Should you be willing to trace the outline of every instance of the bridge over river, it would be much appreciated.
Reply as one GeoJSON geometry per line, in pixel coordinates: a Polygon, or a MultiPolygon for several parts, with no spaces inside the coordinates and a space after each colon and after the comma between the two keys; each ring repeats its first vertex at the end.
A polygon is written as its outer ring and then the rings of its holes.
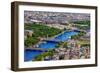
{"type": "Polygon", "coordinates": [[[54,42],[58,43],[62,41],[61,40],[55,39],[45,39],[42,41],[47,41],[54,42]]]}
{"type": "Polygon", "coordinates": [[[48,50],[49,49],[37,48],[25,48],[25,50],[32,50],[43,51],[44,52],[48,50]]]}

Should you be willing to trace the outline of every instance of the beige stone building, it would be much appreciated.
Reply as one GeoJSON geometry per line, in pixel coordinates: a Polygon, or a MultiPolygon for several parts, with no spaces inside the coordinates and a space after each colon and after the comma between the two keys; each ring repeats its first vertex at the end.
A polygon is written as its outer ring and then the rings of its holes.
{"type": "Polygon", "coordinates": [[[32,37],[33,31],[31,30],[25,30],[24,33],[24,37],[26,40],[27,36],[28,36],[32,37]]]}

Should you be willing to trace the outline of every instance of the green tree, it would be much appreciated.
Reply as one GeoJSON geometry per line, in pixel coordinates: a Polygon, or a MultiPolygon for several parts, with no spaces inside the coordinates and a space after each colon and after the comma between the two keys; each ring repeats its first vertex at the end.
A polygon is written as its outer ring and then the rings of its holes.
{"type": "Polygon", "coordinates": [[[28,37],[24,42],[25,46],[28,47],[29,47],[37,43],[38,41],[39,40],[35,37],[28,37]]]}

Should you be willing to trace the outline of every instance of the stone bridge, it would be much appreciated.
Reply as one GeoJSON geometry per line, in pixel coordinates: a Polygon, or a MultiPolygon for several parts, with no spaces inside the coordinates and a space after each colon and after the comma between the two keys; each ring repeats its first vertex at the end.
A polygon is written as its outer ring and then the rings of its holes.
{"type": "Polygon", "coordinates": [[[32,50],[43,51],[43,52],[47,51],[47,49],[39,48],[24,48],[27,50],[32,50]]]}

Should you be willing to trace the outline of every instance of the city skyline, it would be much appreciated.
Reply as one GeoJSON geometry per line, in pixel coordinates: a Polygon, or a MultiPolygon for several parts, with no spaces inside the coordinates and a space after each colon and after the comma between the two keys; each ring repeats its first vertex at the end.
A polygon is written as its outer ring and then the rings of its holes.
{"type": "Polygon", "coordinates": [[[29,21],[32,20],[36,20],[40,21],[44,23],[67,23],[75,21],[79,20],[77,21],[90,20],[90,14],[86,13],[75,13],[61,12],[53,12],[39,11],[24,11],[24,16],[25,20],[24,18],[25,23],[31,22],[29,21]]]}

